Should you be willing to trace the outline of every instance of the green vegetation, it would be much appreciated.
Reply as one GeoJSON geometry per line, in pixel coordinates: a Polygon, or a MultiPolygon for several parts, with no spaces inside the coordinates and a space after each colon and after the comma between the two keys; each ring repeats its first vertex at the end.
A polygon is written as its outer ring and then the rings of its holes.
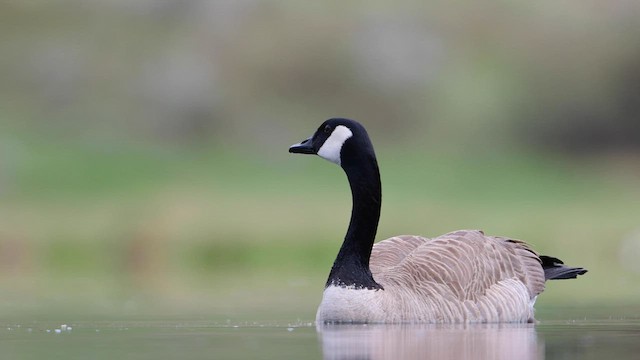
{"type": "MultiPolygon", "coordinates": [[[[35,147],[24,141],[20,166],[14,167],[14,189],[0,206],[2,264],[5,270],[0,280],[9,295],[0,306],[0,311],[42,311],[48,307],[93,313],[210,312],[240,317],[250,309],[275,314],[284,309],[310,319],[347,224],[350,208],[349,188],[340,169],[318,159],[289,156],[284,143],[271,159],[240,152],[223,154],[214,150],[177,148],[172,151],[151,146],[126,147],[106,152],[84,144],[68,144],[63,148],[40,142],[35,147]]],[[[402,232],[434,236],[460,228],[481,228],[487,232],[529,240],[538,251],[560,257],[568,263],[588,267],[590,273],[578,281],[551,283],[540,304],[631,302],[640,295],[635,274],[619,258],[620,243],[636,229],[640,203],[640,190],[632,180],[634,165],[604,161],[549,158],[521,153],[500,153],[465,156],[414,149],[382,149],[378,150],[384,186],[384,201],[379,240],[402,232]]]]}

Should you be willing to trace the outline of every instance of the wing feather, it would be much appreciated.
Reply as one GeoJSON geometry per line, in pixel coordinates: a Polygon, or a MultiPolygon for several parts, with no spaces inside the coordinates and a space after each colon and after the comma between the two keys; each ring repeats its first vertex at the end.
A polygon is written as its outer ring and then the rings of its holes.
{"type": "MultiPolygon", "coordinates": [[[[491,287],[507,279],[515,279],[525,285],[529,293],[529,297],[533,298],[543,291],[545,278],[539,257],[527,244],[521,241],[502,237],[486,236],[483,232],[475,230],[460,230],[432,239],[415,236],[397,236],[378,243],[373,248],[370,263],[371,270],[376,280],[384,286],[393,285],[425,294],[434,293],[434,284],[443,286],[437,286],[439,296],[452,297],[464,302],[469,307],[467,300],[472,302],[483,296],[498,296],[488,291],[491,287]]],[[[474,313],[483,310],[474,308],[474,313]]]]}

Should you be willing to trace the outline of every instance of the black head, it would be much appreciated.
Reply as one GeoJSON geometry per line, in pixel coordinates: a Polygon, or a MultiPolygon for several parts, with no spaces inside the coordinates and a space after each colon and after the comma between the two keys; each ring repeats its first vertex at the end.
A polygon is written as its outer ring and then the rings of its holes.
{"type": "Polygon", "coordinates": [[[339,165],[344,165],[345,160],[365,154],[369,154],[375,157],[369,137],[364,127],[356,121],[342,118],[332,118],[322,123],[313,136],[297,144],[292,145],[289,149],[289,153],[312,154],[316,154],[323,158],[339,165]]]}

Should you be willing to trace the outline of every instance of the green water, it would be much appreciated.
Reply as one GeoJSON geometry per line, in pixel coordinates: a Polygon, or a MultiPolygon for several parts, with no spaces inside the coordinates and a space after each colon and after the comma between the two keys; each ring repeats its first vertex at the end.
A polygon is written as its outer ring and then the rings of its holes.
{"type": "Polygon", "coordinates": [[[63,323],[59,321],[13,321],[3,323],[0,329],[0,343],[3,358],[12,359],[254,359],[535,359],[637,359],[640,349],[640,309],[572,309],[543,310],[539,315],[539,324],[505,325],[428,326],[424,325],[357,325],[327,326],[317,329],[310,321],[236,322],[232,320],[210,321],[205,318],[181,320],[166,320],[148,319],[142,320],[94,321],[86,320],[63,323]]]}

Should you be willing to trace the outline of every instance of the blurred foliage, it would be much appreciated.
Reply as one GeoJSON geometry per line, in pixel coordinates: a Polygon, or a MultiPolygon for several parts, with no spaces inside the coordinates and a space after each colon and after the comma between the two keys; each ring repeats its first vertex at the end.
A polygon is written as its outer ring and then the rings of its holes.
{"type": "Polygon", "coordinates": [[[286,139],[320,119],[338,115],[365,120],[370,128],[387,132],[386,142],[411,141],[447,145],[454,136],[458,147],[472,147],[487,143],[529,145],[583,151],[637,149],[640,144],[639,117],[640,27],[636,26],[640,5],[631,1],[572,3],[541,2],[478,4],[466,1],[447,4],[402,2],[393,5],[378,1],[362,6],[333,3],[311,5],[288,1],[167,1],[141,0],[133,2],[123,1],[12,1],[0,3],[2,68],[7,70],[0,88],[4,120],[14,128],[43,131],[47,136],[82,137],[88,140],[122,138],[191,143],[239,141],[259,147],[286,139]]]}
{"type": "Polygon", "coordinates": [[[246,308],[291,310],[310,318],[349,219],[349,188],[337,169],[314,159],[289,156],[287,146],[311,134],[320,121],[335,115],[364,121],[377,147],[386,195],[379,239],[405,232],[433,236],[459,228],[482,228],[488,232],[526,239],[539,250],[592,270],[580,281],[552,284],[540,303],[627,301],[637,300],[639,275],[632,255],[639,254],[640,174],[640,49],[639,4],[632,1],[590,2],[450,3],[386,2],[315,4],[291,1],[13,1],[0,2],[0,267],[0,285],[5,292],[0,308],[6,314],[18,308],[46,310],[47,305],[94,311],[223,311],[234,315],[246,308]]]}

